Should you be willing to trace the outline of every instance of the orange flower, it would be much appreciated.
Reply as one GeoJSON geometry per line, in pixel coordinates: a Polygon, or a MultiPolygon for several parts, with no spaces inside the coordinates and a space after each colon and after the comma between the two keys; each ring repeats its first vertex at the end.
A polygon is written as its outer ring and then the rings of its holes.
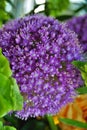
{"type": "Polygon", "coordinates": [[[82,111],[83,115],[83,120],[84,118],[87,123],[87,94],[80,96],[76,98],[76,101],[79,107],[82,111]]]}
{"type": "Polygon", "coordinates": [[[63,130],[87,130],[83,128],[78,128],[64,124],[58,121],[58,118],[62,117],[76,120],[83,122],[87,122],[87,94],[83,95],[81,95],[76,98],[72,103],[70,103],[61,109],[61,111],[55,116],[53,116],[53,117],[55,124],[59,124],[60,128],[63,130]]]}

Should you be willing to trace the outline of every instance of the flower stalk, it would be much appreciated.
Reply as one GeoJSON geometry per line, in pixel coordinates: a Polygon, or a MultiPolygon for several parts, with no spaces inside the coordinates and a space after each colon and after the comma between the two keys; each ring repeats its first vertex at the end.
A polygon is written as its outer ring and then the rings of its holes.
{"type": "Polygon", "coordinates": [[[50,115],[46,115],[46,117],[47,119],[51,130],[58,130],[57,126],[54,124],[54,121],[52,116],[50,115]]]}

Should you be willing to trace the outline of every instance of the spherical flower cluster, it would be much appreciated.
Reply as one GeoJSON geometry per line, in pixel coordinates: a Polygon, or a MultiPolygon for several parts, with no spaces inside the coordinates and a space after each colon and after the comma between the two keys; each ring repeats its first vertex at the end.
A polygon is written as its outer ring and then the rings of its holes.
{"type": "Polygon", "coordinates": [[[87,52],[87,15],[83,16],[75,17],[67,21],[67,23],[70,29],[76,32],[78,36],[78,38],[82,47],[83,47],[83,51],[86,52],[87,52]]]}
{"type": "Polygon", "coordinates": [[[16,113],[18,117],[23,118],[21,119],[26,119],[30,116],[43,116],[46,114],[53,114],[57,113],[60,109],[64,105],[72,100],[74,95],[75,95],[75,88],[79,87],[82,83],[82,80],[79,73],[73,66],[71,63],[74,60],[81,60],[81,56],[82,50],[79,45],[78,42],[76,35],[68,29],[67,29],[66,25],[61,24],[56,20],[52,18],[40,15],[32,15],[34,16],[29,16],[15,20],[3,26],[3,27],[0,31],[0,47],[2,47],[3,53],[9,60],[10,62],[13,73],[13,75],[16,79],[19,85],[22,96],[23,94],[24,100],[24,105],[23,110],[16,113]]]}

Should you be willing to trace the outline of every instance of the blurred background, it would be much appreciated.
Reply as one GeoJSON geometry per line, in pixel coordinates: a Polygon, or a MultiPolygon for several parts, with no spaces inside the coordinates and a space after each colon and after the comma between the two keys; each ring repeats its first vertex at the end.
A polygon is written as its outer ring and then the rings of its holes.
{"type": "MultiPolygon", "coordinates": [[[[0,0],[0,27],[8,21],[10,21],[12,19],[18,18],[27,15],[39,13],[45,14],[47,16],[51,16],[61,21],[65,21],[75,16],[79,16],[84,15],[87,13],[87,0],[0,0]]],[[[29,118],[28,120],[24,121],[19,119],[15,117],[14,118],[14,114],[10,116],[8,115],[3,118],[4,124],[9,125],[11,125],[17,128],[17,130],[50,130],[49,124],[45,118],[37,118],[39,119],[33,118],[29,118]]],[[[58,129],[59,130],[60,130],[59,126],[58,129]]]]}
{"type": "Polygon", "coordinates": [[[38,13],[42,13],[48,16],[51,16],[56,18],[62,21],[66,20],[74,16],[77,16],[82,15],[87,13],[87,0],[0,0],[0,26],[7,21],[11,19],[17,18],[19,17],[23,17],[25,15],[33,14],[38,13]]]}

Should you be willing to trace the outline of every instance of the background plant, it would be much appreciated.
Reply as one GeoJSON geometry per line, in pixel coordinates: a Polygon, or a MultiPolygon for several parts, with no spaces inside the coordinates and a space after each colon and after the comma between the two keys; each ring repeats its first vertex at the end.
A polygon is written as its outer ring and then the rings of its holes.
{"type": "MultiPolygon", "coordinates": [[[[12,76],[12,71],[11,71],[9,63],[7,59],[2,53],[1,48],[0,49],[0,118],[1,118],[11,111],[21,110],[23,105],[23,99],[21,95],[20,96],[20,92],[17,84],[15,79],[12,76]]],[[[0,120],[0,129],[3,130],[7,130],[5,129],[11,130],[15,130],[15,128],[8,126],[3,126],[2,122],[0,120]]]]}

